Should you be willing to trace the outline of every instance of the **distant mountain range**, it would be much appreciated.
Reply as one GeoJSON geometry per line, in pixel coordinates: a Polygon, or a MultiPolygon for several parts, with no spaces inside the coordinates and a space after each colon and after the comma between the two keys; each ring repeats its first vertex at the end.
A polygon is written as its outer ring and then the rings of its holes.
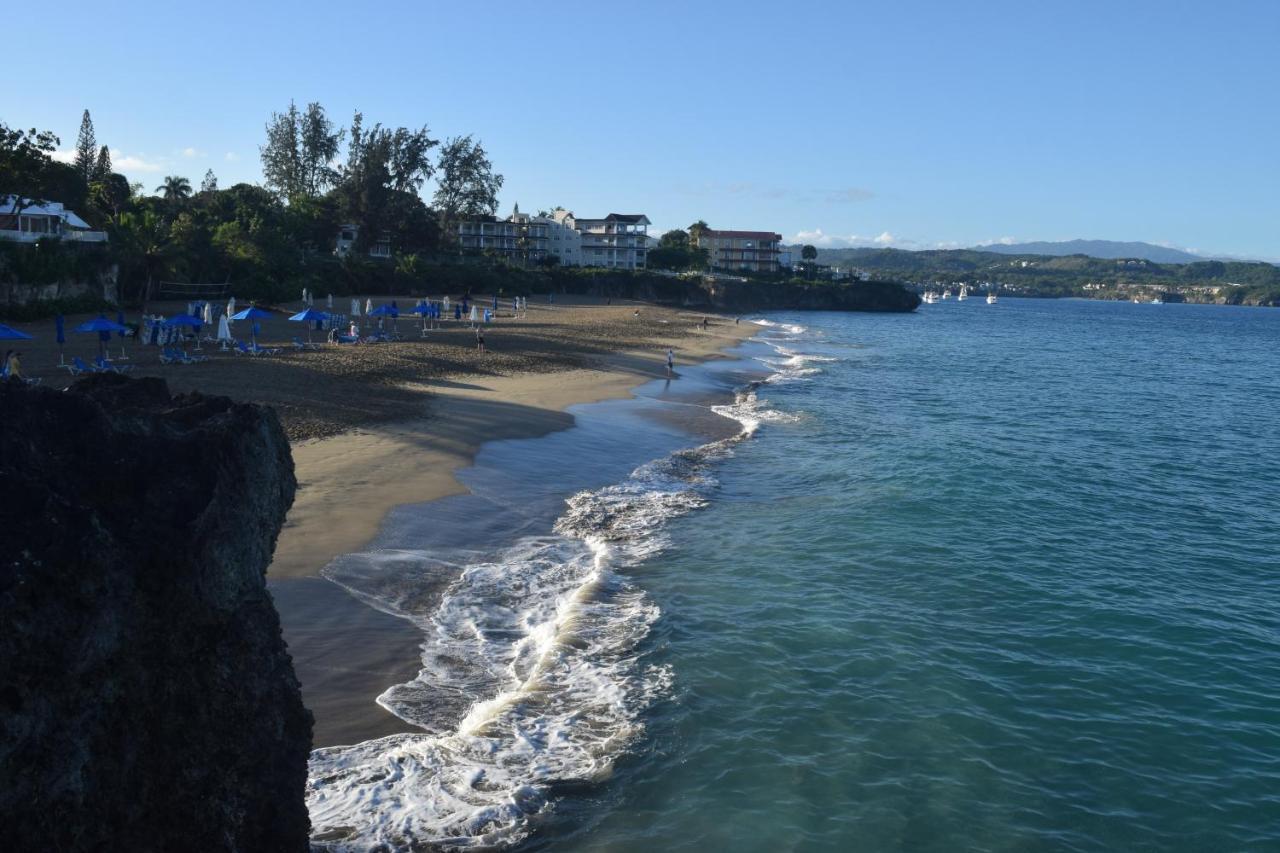
{"type": "Polygon", "coordinates": [[[1075,239],[1067,241],[1039,241],[1009,244],[994,244],[972,247],[976,250],[1004,254],[1054,256],[1083,255],[1100,259],[1144,259],[1155,263],[1170,264],[1181,264],[1207,260],[1208,258],[1177,249],[1141,242],[1131,242],[1075,239]]]}

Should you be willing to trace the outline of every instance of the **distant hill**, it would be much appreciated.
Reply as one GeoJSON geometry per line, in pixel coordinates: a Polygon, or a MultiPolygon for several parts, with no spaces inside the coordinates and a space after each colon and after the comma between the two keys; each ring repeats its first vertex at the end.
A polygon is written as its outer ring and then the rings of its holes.
{"type": "Polygon", "coordinates": [[[1077,239],[1057,242],[1042,241],[1008,244],[993,244],[973,248],[977,250],[1003,254],[1053,256],[1082,255],[1102,259],[1119,259],[1124,258],[1143,259],[1160,264],[1174,264],[1193,263],[1206,258],[1180,250],[1142,242],[1130,242],[1077,239]]]}

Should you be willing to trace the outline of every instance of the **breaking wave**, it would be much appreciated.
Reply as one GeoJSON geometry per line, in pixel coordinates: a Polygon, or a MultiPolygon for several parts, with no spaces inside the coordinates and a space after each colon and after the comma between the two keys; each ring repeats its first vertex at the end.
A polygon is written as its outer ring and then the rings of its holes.
{"type": "MultiPolygon", "coordinates": [[[[307,794],[315,846],[326,850],[502,848],[524,840],[554,808],[560,791],[608,778],[615,763],[642,734],[646,709],[670,691],[670,668],[652,663],[642,642],[659,616],[659,609],[624,571],[667,547],[669,521],[706,505],[715,482],[710,468],[765,423],[794,418],[772,410],[756,397],[759,382],[738,391],[733,403],[713,409],[743,425],[737,435],[641,465],[624,482],[572,496],[550,535],[522,538],[491,560],[463,566],[439,594],[438,604],[416,617],[402,578],[394,590],[329,575],[376,606],[412,618],[425,633],[421,671],[413,681],[387,689],[377,702],[424,732],[390,736],[354,745],[319,749],[312,753],[307,794]]],[[[385,560],[430,563],[426,554],[389,551],[385,560]]],[[[789,336],[804,331],[798,327],[784,327],[789,336]]]]}

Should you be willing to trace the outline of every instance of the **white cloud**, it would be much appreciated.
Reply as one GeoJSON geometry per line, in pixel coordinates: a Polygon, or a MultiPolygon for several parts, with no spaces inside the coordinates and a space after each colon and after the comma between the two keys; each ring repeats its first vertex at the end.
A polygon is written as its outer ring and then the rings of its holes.
{"type": "Polygon", "coordinates": [[[114,170],[123,173],[136,172],[155,173],[165,170],[165,164],[161,161],[151,161],[137,155],[126,155],[118,149],[111,150],[112,165],[114,170]]]}
{"type": "Polygon", "coordinates": [[[826,195],[825,200],[829,203],[835,204],[850,203],[854,203],[868,200],[875,197],[875,193],[864,188],[858,187],[847,187],[845,188],[829,191],[826,195]]]}
{"type": "Polygon", "coordinates": [[[917,246],[916,241],[900,238],[886,230],[875,236],[852,234],[845,235],[829,234],[819,228],[811,231],[800,231],[794,235],[793,242],[812,245],[823,248],[886,247],[907,248],[917,246]]]}
{"type": "MultiPolygon", "coordinates": [[[[161,172],[167,167],[164,160],[152,161],[138,155],[127,155],[119,149],[110,149],[110,153],[113,170],[122,173],[139,172],[150,173],[161,172]]],[[[76,155],[75,150],[60,150],[55,152],[50,156],[56,161],[66,163],[73,163],[76,155]]]]}
{"type": "Polygon", "coordinates": [[[239,160],[239,156],[235,152],[227,151],[224,156],[224,160],[228,162],[236,162],[239,160]]]}
{"type": "Polygon", "coordinates": [[[981,241],[976,244],[977,247],[996,245],[1012,245],[1018,242],[1018,240],[1010,236],[1003,236],[995,239],[981,241]]]}
{"type": "Polygon", "coordinates": [[[181,152],[183,157],[190,158],[203,157],[205,153],[193,147],[186,147],[181,152]]]}

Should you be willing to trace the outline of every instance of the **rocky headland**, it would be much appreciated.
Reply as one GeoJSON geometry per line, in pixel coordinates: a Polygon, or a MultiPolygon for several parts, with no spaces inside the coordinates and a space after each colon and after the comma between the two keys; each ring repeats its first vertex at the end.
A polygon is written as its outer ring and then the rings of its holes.
{"type": "Polygon", "coordinates": [[[272,410],[199,394],[171,396],[164,381],[95,374],[62,391],[0,380],[0,692],[0,818],[7,850],[306,850],[309,823],[303,798],[312,727],[263,577],[296,486],[289,444],[272,410]]]}

